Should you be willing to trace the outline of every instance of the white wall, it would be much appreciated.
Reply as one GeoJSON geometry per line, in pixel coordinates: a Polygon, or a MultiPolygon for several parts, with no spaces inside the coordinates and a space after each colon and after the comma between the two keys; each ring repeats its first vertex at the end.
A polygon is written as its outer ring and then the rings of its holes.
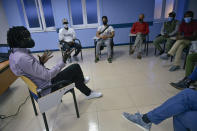
{"type": "Polygon", "coordinates": [[[9,27],[5,14],[2,4],[2,1],[0,0],[0,44],[6,44],[7,42],[7,32],[9,28],[9,27]]]}
{"type": "Polygon", "coordinates": [[[197,19],[197,0],[189,0],[188,9],[189,10],[193,11],[194,13],[194,19],[197,19]]]}

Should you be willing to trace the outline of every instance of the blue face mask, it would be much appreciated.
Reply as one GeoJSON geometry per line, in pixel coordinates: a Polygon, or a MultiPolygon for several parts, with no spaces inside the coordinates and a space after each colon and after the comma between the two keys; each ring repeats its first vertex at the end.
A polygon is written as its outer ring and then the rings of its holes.
{"type": "Polygon", "coordinates": [[[185,23],[190,23],[191,21],[191,17],[186,17],[185,19],[184,17],[185,23]]]}
{"type": "Polygon", "coordinates": [[[168,21],[172,21],[173,19],[173,17],[168,17],[168,21]]]}

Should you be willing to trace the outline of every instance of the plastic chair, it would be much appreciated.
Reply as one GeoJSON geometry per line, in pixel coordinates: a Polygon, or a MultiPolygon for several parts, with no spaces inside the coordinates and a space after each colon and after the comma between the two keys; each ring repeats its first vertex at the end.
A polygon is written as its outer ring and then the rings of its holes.
{"type": "Polygon", "coordinates": [[[44,122],[46,130],[47,131],[49,131],[49,129],[45,112],[50,109],[56,106],[62,102],[62,98],[66,93],[71,92],[73,96],[75,106],[77,117],[78,118],[80,117],[79,114],[76,98],[74,88],[74,84],[68,84],[71,82],[66,81],[62,81],[55,84],[50,85],[43,89],[38,88],[35,84],[34,82],[33,82],[28,78],[24,76],[21,76],[22,79],[28,86],[29,91],[35,115],[37,116],[38,114],[35,104],[35,100],[38,104],[38,108],[39,106],[40,113],[42,113],[42,115],[44,122]],[[53,88],[54,87],[59,87],[60,89],[51,93],[48,94],[44,96],[41,95],[43,91],[49,89],[53,88]],[[66,85],[68,86],[63,86],[66,85]]]}

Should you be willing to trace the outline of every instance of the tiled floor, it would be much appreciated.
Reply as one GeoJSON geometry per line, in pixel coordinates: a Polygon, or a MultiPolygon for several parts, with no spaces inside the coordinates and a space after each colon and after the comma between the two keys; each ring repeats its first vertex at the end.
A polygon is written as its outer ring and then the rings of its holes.
{"type": "MultiPolygon", "coordinates": [[[[91,80],[88,84],[89,87],[94,90],[101,91],[104,95],[101,99],[86,100],[85,96],[76,90],[77,99],[80,113],[80,119],[77,118],[75,112],[72,96],[70,94],[63,96],[63,103],[47,112],[48,123],[51,131],[140,131],[140,129],[124,120],[120,114],[124,111],[134,113],[138,111],[145,113],[164,102],[166,100],[180,91],[178,91],[167,84],[172,81],[176,81],[180,79],[184,76],[184,71],[182,70],[173,73],[168,71],[171,64],[171,62],[166,62],[161,60],[153,55],[153,49],[149,51],[149,56],[145,57],[141,60],[136,59],[136,56],[128,56],[128,46],[115,47],[115,54],[113,63],[109,64],[106,60],[106,51],[102,52],[101,60],[96,65],[94,62],[94,49],[87,49],[83,50],[83,54],[84,60],[78,62],[81,66],[85,75],[90,76],[91,80]]],[[[45,130],[43,121],[41,115],[35,117],[30,98],[16,117],[4,120],[0,120],[0,131],[43,131],[45,130]]],[[[4,95],[0,96],[0,114],[14,114],[18,107],[18,105],[22,103],[29,94],[28,93],[27,87],[21,79],[18,79],[4,95]]],[[[172,119],[168,119],[159,125],[153,125],[152,131],[173,131],[172,119]]],[[[51,67],[62,58],[60,52],[54,52],[54,57],[48,62],[47,67],[51,67]]]]}

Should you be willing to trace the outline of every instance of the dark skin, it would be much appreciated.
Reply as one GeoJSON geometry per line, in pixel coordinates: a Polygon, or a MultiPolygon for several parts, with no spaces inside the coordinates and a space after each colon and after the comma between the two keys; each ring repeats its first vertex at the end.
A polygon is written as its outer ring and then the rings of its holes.
{"type": "MultiPolygon", "coordinates": [[[[187,36],[187,37],[183,35],[183,34],[179,32],[177,35],[176,40],[184,40],[182,39],[188,40],[192,40],[190,41],[195,40],[196,40],[197,36],[197,31],[195,31],[192,36],[187,36]]],[[[189,15],[191,14],[185,14],[184,18],[191,17],[193,17],[189,15]]],[[[189,24],[192,22],[188,23],[189,24]]]]}
{"type": "MultiPolygon", "coordinates": [[[[112,33],[108,36],[105,35],[101,36],[100,37],[100,33],[99,30],[96,34],[97,37],[103,39],[104,40],[109,38],[113,38],[115,34],[114,32],[110,32],[112,33]]],[[[103,18],[102,20],[103,22],[107,22],[109,21],[105,18],[103,18]]],[[[105,27],[107,26],[109,25],[105,25],[105,27]]]]}
{"type": "MultiPolygon", "coordinates": [[[[53,57],[52,52],[47,50],[46,50],[42,56],[38,55],[37,55],[39,59],[40,63],[40,64],[44,65],[47,61],[53,57]]],[[[73,48],[70,52],[69,50],[65,51],[65,53],[63,55],[63,61],[65,64],[68,58],[69,58],[71,54],[74,50],[73,48]]]]}
{"type": "Polygon", "coordinates": [[[47,50],[46,50],[42,56],[38,55],[37,55],[41,64],[44,65],[47,61],[53,57],[52,52],[51,52],[47,50]]]}

